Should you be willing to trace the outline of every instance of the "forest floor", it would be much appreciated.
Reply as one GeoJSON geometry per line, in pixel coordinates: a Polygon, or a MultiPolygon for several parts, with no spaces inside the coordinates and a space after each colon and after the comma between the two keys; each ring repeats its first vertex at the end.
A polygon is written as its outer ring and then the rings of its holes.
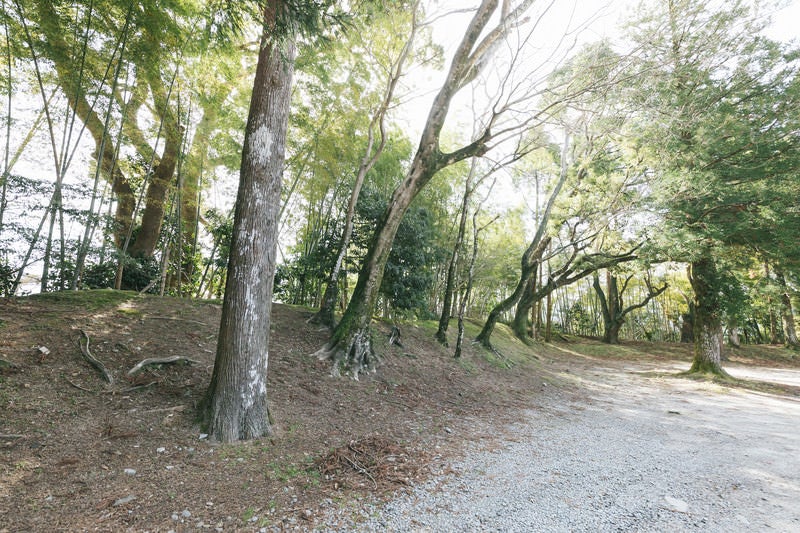
{"type": "MultiPolygon", "coordinates": [[[[377,372],[356,380],[330,377],[330,364],[310,356],[325,343],[328,333],[306,323],[310,310],[284,305],[274,306],[270,347],[269,388],[276,435],[254,442],[226,445],[209,442],[196,421],[196,407],[210,381],[221,305],[217,303],[143,296],[125,292],[95,291],[34,296],[0,301],[0,533],[16,531],[166,531],[311,529],[332,512],[357,515],[365,502],[380,501],[448,470],[470,442],[490,442],[497,436],[485,429],[518,422],[522,411],[590,395],[568,373],[573,361],[622,368],[632,362],[659,362],[659,368],[685,367],[692,355],[687,345],[630,342],[614,348],[586,338],[529,347],[511,338],[501,325],[494,338],[501,357],[469,344],[461,361],[433,340],[434,323],[400,324],[402,347],[388,345],[389,324],[376,323],[374,342],[383,359],[377,372]],[[150,366],[130,377],[127,372],[145,358],[183,356],[194,363],[150,366]],[[115,381],[108,385],[82,355],[89,338],[89,352],[107,367],[115,381]]],[[[721,385],[800,397],[800,380],[762,382],[759,367],[800,367],[792,352],[771,345],[730,350],[737,379],[721,385]]],[[[466,333],[474,337],[478,327],[471,324],[466,333]]]]}

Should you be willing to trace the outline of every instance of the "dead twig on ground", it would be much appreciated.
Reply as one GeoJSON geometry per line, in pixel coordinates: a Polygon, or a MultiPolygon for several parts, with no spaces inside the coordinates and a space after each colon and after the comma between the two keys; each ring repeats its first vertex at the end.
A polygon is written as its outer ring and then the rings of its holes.
{"type": "Polygon", "coordinates": [[[386,439],[379,437],[368,437],[360,440],[353,440],[348,444],[335,449],[315,462],[315,468],[328,480],[338,484],[342,483],[354,486],[359,476],[369,479],[377,490],[382,487],[386,488],[398,484],[406,485],[418,477],[425,467],[425,458],[421,456],[414,457],[408,450],[386,439]]]}
{"type": "Polygon", "coordinates": [[[69,379],[68,378],[64,378],[67,383],[72,386],[80,390],[88,392],[95,392],[90,389],[86,388],[75,383],[69,379]]]}

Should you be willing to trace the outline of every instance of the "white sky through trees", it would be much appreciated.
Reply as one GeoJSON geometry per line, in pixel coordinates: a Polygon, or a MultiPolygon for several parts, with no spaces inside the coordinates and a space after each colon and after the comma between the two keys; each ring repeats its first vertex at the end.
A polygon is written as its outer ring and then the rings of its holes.
{"type": "MultiPolygon", "coordinates": [[[[641,0],[539,0],[531,9],[532,23],[546,10],[534,36],[529,61],[543,63],[539,75],[544,75],[548,67],[547,57],[562,59],[569,49],[577,50],[582,44],[608,38],[615,42],[622,38],[621,23],[635,12],[641,0]],[[561,47],[563,54],[551,54],[556,47],[561,47]]],[[[407,94],[401,97],[404,103],[395,109],[391,118],[398,122],[415,145],[432,99],[446,73],[417,67],[411,69],[405,82],[407,94]]],[[[472,12],[467,10],[463,0],[430,1],[426,12],[434,21],[434,40],[445,48],[445,70],[449,65],[450,53],[460,40],[472,12]]],[[[12,113],[13,123],[10,148],[13,155],[42,105],[42,99],[35,87],[17,78],[12,113]]],[[[45,127],[40,125],[38,134],[13,170],[14,174],[47,181],[54,177],[53,164],[45,127]]],[[[800,40],[797,23],[800,19],[800,0],[789,0],[773,16],[773,24],[767,32],[768,37],[785,42],[800,40]]],[[[93,163],[91,156],[94,146],[91,138],[85,131],[80,147],[65,178],[65,184],[86,183],[93,163]]],[[[468,135],[472,128],[471,91],[466,89],[461,97],[454,101],[447,127],[453,134],[468,135]]],[[[204,192],[204,201],[210,206],[225,208],[231,205],[236,189],[237,174],[233,173],[204,192]]],[[[526,195],[514,190],[507,175],[493,192],[493,196],[514,198],[517,202],[526,195]]],[[[83,229],[77,225],[65,228],[69,238],[75,238],[83,229]]],[[[61,116],[66,103],[62,97],[57,96],[53,103],[61,116]]],[[[8,218],[14,216],[13,206],[9,205],[8,218]]],[[[27,270],[33,274],[38,268],[34,266],[27,270]]],[[[478,1],[465,3],[474,7],[478,1]]],[[[493,83],[490,73],[486,83],[493,83]]],[[[62,131],[62,126],[56,126],[56,132],[62,131]]]]}

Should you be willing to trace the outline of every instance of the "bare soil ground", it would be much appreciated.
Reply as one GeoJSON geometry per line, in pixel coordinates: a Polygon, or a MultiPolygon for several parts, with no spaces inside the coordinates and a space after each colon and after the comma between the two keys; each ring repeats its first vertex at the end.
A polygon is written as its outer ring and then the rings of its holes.
{"type": "MultiPolygon", "coordinates": [[[[586,394],[563,377],[574,361],[689,360],[687,346],[629,343],[613,350],[590,339],[529,348],[498,332],[497,340],[503,359],[469,345],[462,362],[452,360],[451,351],[435,343],[430,324],[401,325],[403,347],[388,346],[389,325],[376,324],[375,344],[384,357],[378,372],[356,381],[331,377],[329,364],[310,357],[327,339],[327,332],[306,323],[310,310],[281,305],[274,306],[270,353],[269,387],[276,432],[274,437],[236,445],[217,445],[205,439],[194,412],[210,380],[220,311],[219,304],[106,291],[59,293],[0,302],[0,531],[166,531],[290,529],[313,528],[326,510],[359,507],[359,500],[385,497],[444,470],[466,441],[492,442],[496,435],[486,429],[515,421],[522,409],[536,408],[541,399],[586,394]],[[145,358],[183,355],[197,363],[154,366],[128,377],[127,372],[145,358]],[[88,336],[90,352],[107,366],[116,381],[108,385],[83,357],[78,342],[88,336]]],[[[731,354],[746,364],[799,366],[786,350],[762,347],[731,354]]],[[[774,385],[750,381],[748,386],[785,394],[800,395],[800,388],[792,384],[774,385]]]]}

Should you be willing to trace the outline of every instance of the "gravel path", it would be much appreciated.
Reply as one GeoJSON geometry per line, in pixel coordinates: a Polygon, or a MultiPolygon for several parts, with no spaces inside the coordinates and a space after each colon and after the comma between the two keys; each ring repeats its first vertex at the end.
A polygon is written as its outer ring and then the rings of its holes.
{"type": "MultiPolygon", "coordinates": [[[[507,428],[499,437],[473,443],[463,460],[453,466],[456,474],[438,478],[383,506],[361,510],[365,520],[353,528],[364,531],[593,531],[688,531],[721,532],[762,531],[800,532],[800,400],[724,388],[712,384],[640,374],[655,367],[629,363],[617,368],[598,368],[595,362],[583,361],[561,369],[561,376],[588,394],[588,399],[567,401],[555,396],[544,399],[544,405],[520,414],[525,421],[507,428]]],[[[758,369],[759,380],[768,377],[772,369],[758,369]]]]}

